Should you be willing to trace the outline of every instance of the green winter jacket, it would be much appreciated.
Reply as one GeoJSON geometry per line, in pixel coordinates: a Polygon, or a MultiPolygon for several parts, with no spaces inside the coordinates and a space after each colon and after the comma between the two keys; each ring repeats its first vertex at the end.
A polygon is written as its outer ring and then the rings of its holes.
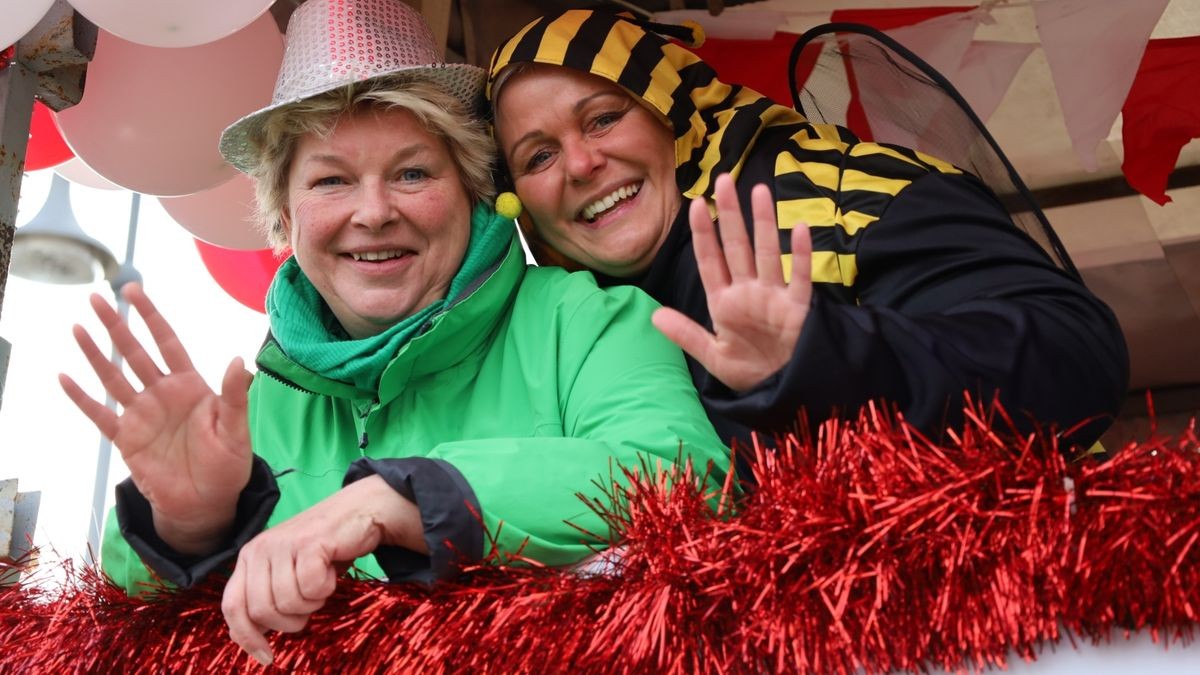
{"type": "Polygon", "coordinates": [[[579,497],[603,498],[602,485],[621,474],[619,467],[670,466],[681,457],[703,474],[711,462],[710,485],[719,485],[729,464],[728,452],[718,439],[698,399],[680,351],[650,325],[655,302],[632,286],[600,290],[589,273],[568,273],[558,268],[528,267],[515,235],[501,262],[420,334],[402,347],[384,370],[377,390],[366,390],[319,376],[292,361],[272,338],[257,356],[258,370],[250,394],[250,429],[257,462],[254,477],[239,503],[239,521],[251,522],[232,538],[229,549],[202,561],[173,554],[138,517],[148,517],[148,507],[129,481],[118,495],[118,512],[125,511],[120,528],[109,519],[103,551],[103,569],[130,592],[150,577],[146,564],[173,583],[187,585],[233,560],[237,549],[262,528],[254,513],[270,527],[307,508],[351,480],[376,473],[420,506],[430,557],[402,549],[380,550],[355,562],[361,574],[428,581],[451,574],[457,564],[484,556],[492,546],[550,565],[574,564],[595,550],[580,529],[606,537],[607,529],[579,497]],[[271,507],[270,484],[272,476],[278,485],[278,503],[271,507]]]}

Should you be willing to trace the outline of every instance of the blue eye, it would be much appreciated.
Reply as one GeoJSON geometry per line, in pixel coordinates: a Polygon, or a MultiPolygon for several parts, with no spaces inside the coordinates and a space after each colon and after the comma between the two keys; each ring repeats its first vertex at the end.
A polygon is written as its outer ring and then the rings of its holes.
{"type": "Polygon", "coordinates": [[[531,170],[535,169],[549,160],[552,154],[547,150],[539,150],[530,157],[526,164],[526,169],[531,170]]]}
{"type": "Polygon", "coordinates": [[[313,184],[315,186],[323,186],[340,185],[344,183],[343,179],[337,176],[328,176],[317,179],[313,184]]]}
{"type": "Polygon", "coordinates": [[[622,117],[622,113],[613,111],[602,113],[595,118],[593,122],[593,127],[601,129],[606,128],[611,126],[618,122],[622,117]]]}
{"type": "Polygon", "coordinates": [[[415,182],[425,179],[428,175],[423,169],[415,168],[406,168],[400,174],[400,180],[407,182],[415,182]]]}

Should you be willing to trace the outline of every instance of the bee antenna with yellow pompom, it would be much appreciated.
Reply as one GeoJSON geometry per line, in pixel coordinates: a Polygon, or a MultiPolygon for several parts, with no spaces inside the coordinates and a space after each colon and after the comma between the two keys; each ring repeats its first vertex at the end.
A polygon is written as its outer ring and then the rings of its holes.
{"type": "Polygon", "coordinates": [[[495,210],[501,216],[515,220],[521,215],[523,207],[521,202],[517,195],[511,192],[503,192],[496,197],[495,204],[495,210]]]}

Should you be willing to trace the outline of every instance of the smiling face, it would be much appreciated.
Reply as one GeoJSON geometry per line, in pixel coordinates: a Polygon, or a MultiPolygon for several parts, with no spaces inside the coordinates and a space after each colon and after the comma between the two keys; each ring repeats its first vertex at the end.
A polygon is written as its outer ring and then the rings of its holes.
{"type": "Polygon", "coordinates": [[[512,174],[516,191],[542,238],[553,248],[587,267],[615,277],[629,277],[644,271],[660,248],[681,205],[681,196],[675,184],[673,136],[666,125],[619,86],[596,76],[563,67],[534,65],[505,80],[496,101],[496,129],[501,151],[512,174]]]}
{"type": "Polygon", "coordinates": [[[444,141],[432,134],[406,109],[356,111],[339,119],[329,136],[306,135],[297,142],[288,174],[287,204],[282,221],[296,260],[351,338],[376,335],[444,296],[465,255],[470,233],[471,202],[444,141]]]}

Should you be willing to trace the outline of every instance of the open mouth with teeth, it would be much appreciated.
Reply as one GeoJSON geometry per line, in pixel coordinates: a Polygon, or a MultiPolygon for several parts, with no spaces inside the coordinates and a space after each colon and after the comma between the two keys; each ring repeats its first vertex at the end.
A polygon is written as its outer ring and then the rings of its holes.
{"type": "Polygon", "coordinates": [[[591,224],[605,213],[620,203],[637,195],[641,188],[641,182],[619,187],[611,193],[586,206],[581,211],[577,217],[591,224]]]}
{"type": "Polygon", "coordinates": [[[358,253],[351,253],[347,254],[354,260],[360,262],[364,261],[369,262],[382,262],[411,255],[411,251],[401,250],[389,250],[387,251],[374,251],[358,253]]]}

